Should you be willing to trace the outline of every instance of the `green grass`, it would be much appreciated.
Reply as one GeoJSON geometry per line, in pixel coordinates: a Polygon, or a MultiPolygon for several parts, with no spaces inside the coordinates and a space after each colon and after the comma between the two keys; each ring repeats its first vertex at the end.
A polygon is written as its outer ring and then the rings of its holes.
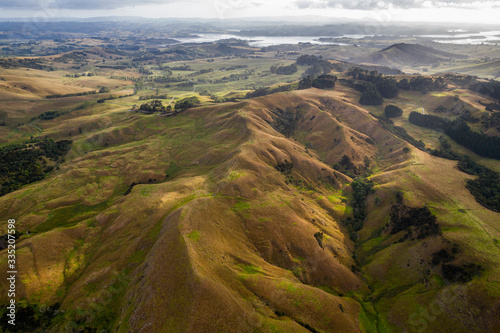
{"type": "Polygon", "coordinates": [[[182,169],[175,161],[171,161],[169,165],[169,166],[165,172],[166,176],[167,174],[168,179],[172,179],[176,177],[177,173],[182,169]]]}
{"type": "Polygon", "coordinates": [[[249,214],[248,210],[249,210],[251,206],[249,205],[251,204],[246,201],[243,201],[241,200],[236,203],[235,203],[231,209],[235,212],[243,214],[245,216],[249,216],[249,214]]]}
{"type": "Polygon", "coordinates": [[[199,231],[195,230],[185,236],[189,237],[188,238],[194,241],[198,241],[200,239],[200,235],[199,231]]]}
{"type": "Polygon", "coordinates": [[[57,228],[61,228],[70,227],[105,210],[111,203],[107,201],[104,201],[98,204],[90,206],[84,205],[79,205],[67,207],[59,208],[54,210],[48,215],[48,219],[34,228],[33,232],[37,233],[41,233],[57,228]]]}
{"type": "Polygon", "coordinates": [[[250,265],[239,265],[242,269],[245,275],[246,274],[262,274],[262,272],[261,268],[256,266],[250,265]]]}
{"type": "Polygon", "coordinates": [[[245,174],[234,171],[231,171],[228,175],[227,178],[230,180],[236,180],[245,174]]]}

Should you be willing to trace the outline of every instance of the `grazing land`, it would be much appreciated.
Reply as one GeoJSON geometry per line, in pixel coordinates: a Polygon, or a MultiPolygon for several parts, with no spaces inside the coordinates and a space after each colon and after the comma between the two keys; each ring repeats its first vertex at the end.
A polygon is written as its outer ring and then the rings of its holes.
{"type": "MultiPolygon", "coordinates": [[[[52,23],[57,39],[47,30],[30,42],[3,40],[0,63],[0,217],[0,270],[8,272],[7,218],[16,218],[18,327],[14,330],[5,320],[6,307],[1,308],[0,332],[387,332],[496,332],[500,327],[500,160],[500,84],[497,80],[500,51],[491,45],[447,45],[413,34],[354,37],[344,36],[345,25],[318,37],[325,43],[298,43],[257,46],[243,37],[266,36],[258,25],[239,30],[239,36],[201,43],[175,40],[206,33],[221,34],[235,33],[222,27],[187,24],[169,25],[169,33],[154,24],[141,24],[142,34],[122,23],[79,24],[82,33],[75,33],[62,23],[52,23]]],[[[7,306],[7,284],[0,284],[0,303],[7,306]]],[[[4,34],[16,31],[16,23],[1,23],[4,34]]],[[[314,33],[314,27],[303,27],[304,32],[314,33]]]]}

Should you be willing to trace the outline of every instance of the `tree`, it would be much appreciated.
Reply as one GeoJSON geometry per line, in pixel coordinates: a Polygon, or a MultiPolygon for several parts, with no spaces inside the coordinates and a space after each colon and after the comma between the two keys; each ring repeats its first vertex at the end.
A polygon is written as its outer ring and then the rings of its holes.
{"type": "Polygon", "coordinates": [[[312,86],[316,88],[323,89],[334,88],[337,80],[337,77],[333,75],[325,74],[327,75],[321,75],[312,81],[312,86]]]}
{"type": "Polygon", "coordinates": [[[317,57],[313,55],[309,55],[305,54],[307,55],[302,55],[297,58],[296,63],[299,65],[311,65],[309,66],[316,64],[320,59],[317,57]]]}
{"type": "Polygon", "coordinates": [[[399,89],[397,83],[397,81],[392,78],[382,78],[377,84],[376,82],[376,86],[380,93],[384,98],[392,98],[397,97],[399,93],[399,89]]]}
{"type": "Polygon", "coordinates": [[[139,109],[140,110],[145,112],[150,113],[161,111],[162,111],[165,109],[163,105],[161,100],[153,100],[153,101],[146,103],[142,104],[139,109]]]}
{"type": "Polygon", "coordinates": [[[401,116],[403,113],[402,109],[397,106],[393,105],[387,105],[385,108],[385,116],[388,118],[393,118],[401,116]]]}
{"type": "Polygon", "coordinates": [[[377,89],[375,85],[371,83],[364,83],[359,88],[362,92],[359,103],[363,105],[380,105],[383,103],[383,99],[380,93],[377,89]]]}
{"type": "Polygon", "coordinates": [[[295,63],[288,66],[282,66],[272,65],[270,69],[272,73],[282,75],[291,75],[297,72],[298,69],[296,64],[295,63]]]}

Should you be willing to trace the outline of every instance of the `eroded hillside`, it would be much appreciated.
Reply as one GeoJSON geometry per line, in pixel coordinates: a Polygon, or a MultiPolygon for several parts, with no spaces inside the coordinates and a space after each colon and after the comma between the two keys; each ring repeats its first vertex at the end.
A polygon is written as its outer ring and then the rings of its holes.
{"type": "MultiPolygon", "coordinates": [[[[498,326],[499,310],[499,214],[483,208],[465,188],[465,179],[472,177],[458,170],[455,162],[438,158],[419,150],[387,131],[369,112],[343,95],[343,91],[306,90],[274,94],[241,102],[193,108],[173,117],[137,114],[120,107],[76,111],[71,117],[59,117],[43,130],[53,138],[62,138],[72,131],[73,147],[63,164],[47,178],[0,198],[0,215],[17,217],[19,230],[25,232],[18,241],[19,291],[28,304],[23,315],[32,318],[32,332],[46,328],[50,331],[104,330],[122,332],[331,332],[490,331],[498,326]],[[419,225],[404,229],[391,220],[391,211],[396,209],[402,220],[416,207],[424,207],[435,217],[439,232],[420,233],[419,225]],[[472,263],[480,266],[467,281],[453,278],[447,267],[467,268],[472,263]],[[353,178],[362,182],[373,182],[363,201],[353,204],[359,193],[353,178]],[[352,217],[365,207],[367,216],[358,230],[353,229],[352,217]],[[453,295],[436,310],[444,292],[453,295]],[[440,250],[450,254],[435,257],[440,250]],[[59,312],[39,310],[59,308],[59,312]]],[[[1,253],[0,269],[6,270],[6,252],[1,253]]],[[[2,284],[1,296],[7,295],[2,284]]]]}

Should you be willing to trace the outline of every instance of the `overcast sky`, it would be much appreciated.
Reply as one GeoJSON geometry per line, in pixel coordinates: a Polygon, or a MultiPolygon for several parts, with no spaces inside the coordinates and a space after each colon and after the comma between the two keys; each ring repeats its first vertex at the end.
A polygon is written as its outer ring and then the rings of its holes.
{"type": "Polygon", "coordinates": [[[29,19],[38,19],[64,17],[128,16],[139,16],[159,18],[177,17],[227,18],[250,17],[283,16],[297,16],[316,15],[357,19],[365,19],[382,22],[401,21],[418,21],[480,23],[500,23],[500,1],[434,0],[313,0],[197,0],[182,1],[168,0],[14,0],[0,0],[0,17],[4,18],[25,17],[29,19]]]}

